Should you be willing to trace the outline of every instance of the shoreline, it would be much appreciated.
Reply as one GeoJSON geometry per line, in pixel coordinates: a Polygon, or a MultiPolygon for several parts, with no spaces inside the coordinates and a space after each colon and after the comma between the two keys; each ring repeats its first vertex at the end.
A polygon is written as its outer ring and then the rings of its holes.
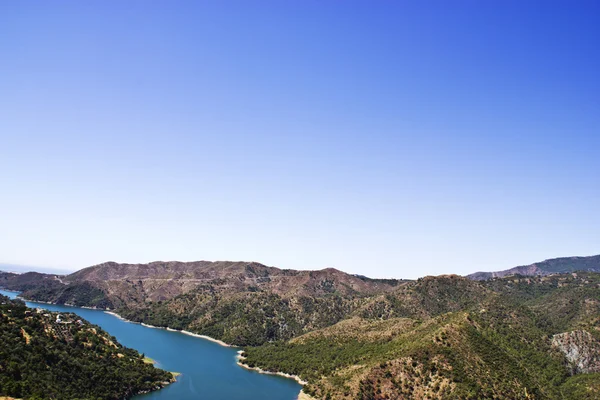
{"type": "MultiPolygon", "coordinates": [[[[195,333],[183,330],[179,330],[168,327],[159,327],[140,322],[131,321],[124,318],[118,314],[112,311],[103,311],[106,313],[112,315],[125,322],[137,324],[154,329],[162,329],[173,332],[177,332],[216,343],[224,347],[233,348],[238,348],[236,356],[236,365],[247,370],[256,372],[261,374],[281,376],[288,379],[292,379],[302,386],[306,385],[308,382],[302,380],[299,376],[285,373],[283,372],[275,372],[262,369],[258,367],[250,367],[240,361],[245,358],[242,356],[243,350],[238,347],[205,335],[195,334],[195,333]]],[[[301,389],[296,400],[317,400],[308,395],[301,389]]]]}
{"type": "MultiPolygon", "coordinates": [[[[285,373],[283,372],[275,372],[262,369],[258,367],[250,367],[240,361],[245,358],[240,355],[244,351],[238,347],[208,336],[195,333],[183,330],[179,330],[168,327],[159,327],[140,322],[131,321],[124,318],[118,314],[112,311],[103,311],[106,313],[114,316],[125,322],[137,324],[154,329],[162,329],[173,332],[177,332],[216,343],[224,347],[233,348],[238,348],[238,350],[235,359],[238,366],[247,370],[254,371],[263,374],[280,376],[288,379],[292,379],[302,386],[306,385],[308,382],[302,380],[299,376],[285,373]]],[[[307,395],[301,391],[300,394],[306,397],[307,395]]]]}
{"type": "MultiPolygon", "coordinates": [[[[157,329],[161,329],[173,332],[178,332],[190,336],[210,341],[224,347],[231,348],[238,348],[236,358],[236,365],[244,369],[268,375],[277,375],[288,379],[292,379],[302,386],[306,385],[308,382],[304,381],[298,376],[281,372],[275,372],[262,369],[258,367],[250,367],[240,361],[245,358],[240,355],[243,351],[240,347],[229,344],[221,340],[216,339],[209,336],[198,334],[184,330],[179,330],[168,327],[161,327],[155,326],[141,322],[132,321],[125,318],[111,310],[92,307],[69,305],[71,304],[59,304],[48,302],[27,300],[18,296],[16,297],[29,302],[35,303],[66,306],[76,308],[82,308],[100,311],[113,316],[125,322],[129,323],[138,324],[148,328],[157,329]]],[[[301,390],[297,398],[309,400],[313,399],[301,390]]],[[[178,381],[174,378],[173,382],[169,382],[169,384],[178,381]]],[[[19,292],[10,291],[16,293],[21,293],[19,292]]]]}
{"type": "MultiPolygon", "coordinates": [[[[99,311],[108,312],[109,312],[109,309],[104,309],[96,307],[82,306],[78,306],[73,304],[67,303],[61,304],[43,301],[40,300],[26,299],[18,295],[17,294],[16,299],[17,299],[31,303],[48,304],[46,305],[64,306],[74,308],[80,308],[99,311]]],[[[21,293],[21,292],[2,289],[3,290],[8,292],[17,293],[21,293]]]]}
{"type": "Polygon", "coordinates": [[[170,328],[166,328],[166,329],[171,331],[183,333],[184,334],[190,336],[207,340],[218,344],[224,347],[234,348],[238,348],[238,347],[227,343],[221,340],[210,337],[210,336],[198,334],[184,330],[178,330],[170,328]]]}
{"type": "Polygon", "coordinates": [[[173,373],[171,372],[172,376],[173,376],[171,380],[162,382],[161,381],[160,385],[148,390],[144,390],[136,392],[133,396],[134,397],[150,393],[161,390],[177,381],[176,377],[182,374],[178,373],[173,373]],[[174,375],[177,374],[179,375],[174,375]]]}
{"type": "Polygon", "coordinates": [[[141,325],[148,328],[157,329],[161,329],[166,330],[172,332],[176,332],[195,337],[207,340],[218,344],[224,347],[235,348],[238,347],[226,343],[220,340],[204,335],[197,334],[189,331],[175,329],[168,327],[160,327],[148,324],[141,322],[131,321],[112,311],[103,311],[106,313],[116,317],[121,320],[125,322],[141,325]]]}
{"type": "Polygon", "coordinates": [[[265,370],[259,367],[251,367],[247,365],[240,362],[246,358],[241,355],[244,350],[238,350],[236,357],[236,364],[239,366],[248,370],[254,371],[262,374],[275,375],[281,376],[286,378],[295,380],[299,385],[303,386],[309,383],[303,380],[299,376],[285,373],[283,372],[276,372],[265,370]]]}
{"type": "Polygon", "coordinates": [[[307,394],[303,391],[301,391],[298,396],[297,400],[317,400],[317,399],[307,394]]]}
{"type": "MultiPolygon", "coordinates": [[[[29,300],[18,295],[22,292],[0,288],[2,290],[8,292],[17,294],[14,298],[31,303],[38,303],[41,305],[45,304],[50,305],[66,306],[72,308],[80,308],[101,311],[106,312],[124,321],[131,322],[126,320],[116,313],[108,311],[108,309],[100,309],[96,307],[78,306],[71,304],[59,304],[36,300],[29,300]]],[[[156,386],[150,389],[139,391],[133,394],[134,397],[145,394],[164,389],[166,387],[178,381],[178,377],[183,374],[179,372],[174,372],[168,371],[172,377],[170,380],[161,382],[156,386]]],[[[154,365],[158,363],[155,360],[148,357],[144,357],[144,362],[154,365]]],[[[0,396],[0,400],[5,398],[0,396]]],[[[13,398],[7,397],[5,399],[11,399],[13,398]]]]}
{"type": "MultiPolygon", "coordinates": [[[[65,306],[75,308],[80,308],[100,311],[113,316],[125,322],[139,324],[148,328],[159,329],[163,329],[174,332],[177,332],[198,338],[204,339],[218,344],[224,347],[234,348],[238,348],[237,346],[231,345],[223,341],[204,335],[198,334],[188,331],[175,329],[167,327],[160,327],[140,322],[132,321],[125,318],[110,309],[104,309],[95,307],[83,306],[79,306],[67,303],[63,304],[59,304],[50,302],[22,298],[21,296],[17,295],[16,298],[27,302],[52,305],[65,306]]],[[[2,290],[13,293],[19,294],[19,291],[8,290],[2,288],[2,290]]]]}

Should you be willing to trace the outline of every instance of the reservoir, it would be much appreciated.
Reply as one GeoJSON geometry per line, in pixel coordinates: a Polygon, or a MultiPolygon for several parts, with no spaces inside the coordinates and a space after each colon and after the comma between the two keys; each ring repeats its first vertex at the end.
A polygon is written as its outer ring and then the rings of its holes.
{"type": "MultiPolygon", "coordinates": [[[[136,400],[296,400],[302,387],[294,380],[279,376],[262,374],[239,367],[235,358],[238,348],[225,347],[211,341],[177,332],[143,326],[139,324],[127,322],[103,311],[75,307],[26,302],[28,307],[37,307],[60,312],[73,312],[92,323],[97,325],[115,337],[122,345],[135,349],[156,361],[156,366],[166,370],[181,373],[176,382],[160,390],[135,397],[136,400]]],[[[15,299],[17,293],[0,290],[1,294],[15,299]]]]}

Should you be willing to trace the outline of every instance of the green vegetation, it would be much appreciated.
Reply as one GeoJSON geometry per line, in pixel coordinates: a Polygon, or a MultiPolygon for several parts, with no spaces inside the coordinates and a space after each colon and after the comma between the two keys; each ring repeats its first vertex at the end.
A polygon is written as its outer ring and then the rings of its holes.
{"type": "Polygon", "coordinates": [[[61,313],[61,322],[56,322],[59,314],[46,311],[39,313],[26,307],[23,302],[0,296],[0,395],[29,399],[119,399],[128,398],[138,393],[159,389],[174,379],[172,374],[145,363],[142,356],[136,351],[122,346],[112,337],[98,327],[80,319],[74,314],[61,313]]]}
{"type": "Polygon", "coordinates": [[[245,293],[223,296],[204,286],[189,293],[178,296],[168,301],[151,303],[141,308],[121,308],[116,311],[125,318],[134,321],[147,323],[156,326],[187,330],[216,338],[235,345],[258,345],[270,342],[290,339],[306,332],[332,325],[345,317],[365,302],[359,298],[346,297],[333,293],[318,297],[303,296],[296,298],[285,298],[279,295],[250,289],[245,293]]]}
{"type": "MultiPolygon", "coordinates": [[[[79,305],[114,304],[120,315],[131,320],[204,334],[245,348],[242,361],[252,367],[298,375],[308,382],[304,391],[320,399],[375,400],[413,398],[446,399],[599,399],[600,383],[600,273],[582,272],[542,276],[512,276],[477,282],[457,276],[424,277],[416,281],[373,280],[330,270],[306,272],[278,270],[256,264],[224,263],[222,271],[209,263],[210,273],[190,268],[185,273],[203,278],[199,281],[144,280],[80,281],[71,278],[68,285],[56,286],[56,280],[41,276],[6,276],[5,283],[27,285],[26,297],[37,293],[48,301],[69,301],[79,305]],[[565,353],[572,348],[574,354],[589,354],[585,359],[566,358],[565,353]],[[572,375],[583,371],[586,375],[572,375]]],[[[120,276],[123,267],[131,274],[137,273],[137,267],[110,264],[86,270],[86,276],[120,276]]],[[[158,275],[169,268],[188,268],[183,264],[152,265],[158,275]]]]}
{"type": "Polygon", "coordinates": [[[499,279],[482,284],[455,277],[424,278],[394,293],[377,298],[357,312],[358,316],[290,340],[245,348],[243,361],[252,367],[295,374],[308,381],[304,391],[318,398],[355,399],[441,398],[446,399],[585,399],[598,398],[600,373],[571,376],[564,355],[551,346],[551,335],[571,329],[589,329],[597,336],[600,326],[600,275],[592,273],[539,278],[519,277],[499,279]]]}
{"type": "Polygon", "coordinates": [[[592,374],[579,375],[571,377],[563,386],[562,393],[564,399],[596,400],[600,398],[600,373],[594,373],[592,374]]]}
{"type": "Polygon", "coordinates": [[[82,306],[99,308],[104,309],[109,309],[113,308],[113,304],[102,290],[94,286],[88,282],[83,282],[71,285],[49,286],[44,286],[29,288],[23,291],[22,296],[35,301],[42,301],[60,304],[67,304],[80,307],[82,306]]]}

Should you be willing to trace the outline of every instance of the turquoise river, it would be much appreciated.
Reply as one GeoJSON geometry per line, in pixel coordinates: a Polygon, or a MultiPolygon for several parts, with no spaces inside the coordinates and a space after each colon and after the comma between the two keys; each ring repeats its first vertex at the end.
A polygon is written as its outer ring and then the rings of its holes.
{"type": "MultiPolygon", "coordinates": [[[[302,387],[294,380],[274,375],[262,374],[239,367],[235,358],[238,348],[225,347],[209,340],[196,337],[179,332],[148,327],[138,324],[125,321],[103,311],[67,306],[27,302],[28,307],[38,307],[61,312],[74,312],[94,324],[98,325],[115,337],[123,345],[135,349],[156,361],[157,367],[181,373],[176,382],[158,391],[143,395],[136,396],[135,400],[186,400],[190,399],[201,400],[296,400],[302,387]]],[[[0,293],[14,299],[18,293],[0,290],[0,293]]]]}

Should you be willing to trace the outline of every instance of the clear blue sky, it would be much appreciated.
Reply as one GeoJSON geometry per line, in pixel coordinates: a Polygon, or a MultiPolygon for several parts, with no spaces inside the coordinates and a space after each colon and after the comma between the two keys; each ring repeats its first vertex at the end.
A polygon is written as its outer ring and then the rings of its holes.
{"type": "Polygon", "coordinates": [[[74,1],[0,1],[0,262],[77,269],[104,261],[145,262],[156,260],[252,260],[284,268],[315,269],[330,267],[376,277],[413,278],[426,275],[503,269],[552,257],[600,254],[600,2],[594,1],[205,1],[74,1]]]}

